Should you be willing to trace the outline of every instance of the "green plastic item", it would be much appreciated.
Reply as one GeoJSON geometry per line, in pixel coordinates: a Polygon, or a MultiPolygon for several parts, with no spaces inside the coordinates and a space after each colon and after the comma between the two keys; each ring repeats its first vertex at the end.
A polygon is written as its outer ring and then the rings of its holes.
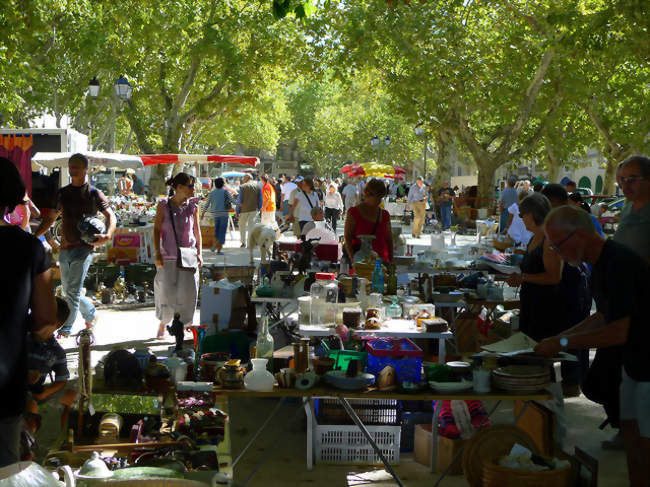
{"type": "Polygon", "coordinates": [[[452,368],[444,364],[434,363],[426,364],[425,373],[427,380],[428,381],[445,382],[449,382],[453,380],[452,368]]]}
{"type": "Polygon", "coordinates": [[[365,369],[367,365],[367,352],[360,352],[349,350],[330,350],[328,353],[329,357],[335,359],[334,367],[332,367],[336,370],[347,370],[348,365],[351,360],[358,360],[362,363],[362,368],[365,369]]]}

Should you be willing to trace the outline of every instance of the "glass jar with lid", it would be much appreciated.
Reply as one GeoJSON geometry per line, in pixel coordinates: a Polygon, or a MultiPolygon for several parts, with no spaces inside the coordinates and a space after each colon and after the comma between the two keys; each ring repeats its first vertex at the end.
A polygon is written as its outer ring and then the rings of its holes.
{"type": "Polygon", "coordinates": [[[316,273],[316,280],[312,285],[310,289],[311,302],[310,307],[310,323],[316,325],[326,325],[333,326],[335,325],[339,288],[338,283],[333,273],[316,273]]]}

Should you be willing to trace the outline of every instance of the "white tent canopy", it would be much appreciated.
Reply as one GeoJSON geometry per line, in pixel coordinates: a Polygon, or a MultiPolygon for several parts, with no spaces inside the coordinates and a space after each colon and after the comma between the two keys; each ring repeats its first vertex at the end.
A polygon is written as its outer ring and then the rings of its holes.
{"type": "MultiPolygon", "coordinates": [[[[82,152],[88,158],[90,166],[102,166],[106,168],[125,169],[140,169],[144,168],[142,160],[139,156],[126,154],[91,151],[82,152]]],[[[32,158],[32,169],[35,170],[42,168],[52,169],[58,167],[66,167],[69,159],[73,153],[69,152],[37,152],[32,158]]]]}

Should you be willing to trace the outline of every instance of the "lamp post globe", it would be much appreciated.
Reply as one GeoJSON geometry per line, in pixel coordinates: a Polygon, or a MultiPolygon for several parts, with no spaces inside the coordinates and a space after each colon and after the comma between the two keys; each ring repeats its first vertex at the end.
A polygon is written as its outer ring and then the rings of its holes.
{"type": "Polygon", "coordinates": [[[391,140],[390,136],[386,136],[384,141],[386,146],[389,146],[391,142],[391,140]]]}
{"type": "Polygon", "coordinates": [[[133,89],[127,79],[122,76],[117,79],[114,86],[115,93],[121,100],[127,101],[131,98],[132,90],[133,89]]]}
{"type": "Polygon", "coordinates": [[[379,142],[379,137],[375,135],[371,139],[371,145],[374,147],[378,147],[380,140],[379,142]]]}
{"type": "Polygon", "coordinates": [[[88,93],[91,98],[96,98],[99,96],[100,88],[100,84],[96,77],[96,76],[89,82],[88,89],[88,93]]]}

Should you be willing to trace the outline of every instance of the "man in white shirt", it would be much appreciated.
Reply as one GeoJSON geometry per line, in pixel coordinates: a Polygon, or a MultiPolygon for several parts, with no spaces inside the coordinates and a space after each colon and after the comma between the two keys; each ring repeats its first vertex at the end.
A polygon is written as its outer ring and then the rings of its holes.
{"type": "Polygon", "coordinates": [[[290,177],[286,173],[283,177],[283,182],[281,185],[282,211],[282,215],[285,220],[289,216],[291,204],[290,199],[291,193],[298,187],[295,183],[291,181],[290,177]]]}
{"type": "Polygon", "coordinates": [[[350,182],[343,188],[342,193],[343,198],[344,196],[345,211],[352,207],[357,205],[358,199],[358,192],[356,184],[350,182]]]}

